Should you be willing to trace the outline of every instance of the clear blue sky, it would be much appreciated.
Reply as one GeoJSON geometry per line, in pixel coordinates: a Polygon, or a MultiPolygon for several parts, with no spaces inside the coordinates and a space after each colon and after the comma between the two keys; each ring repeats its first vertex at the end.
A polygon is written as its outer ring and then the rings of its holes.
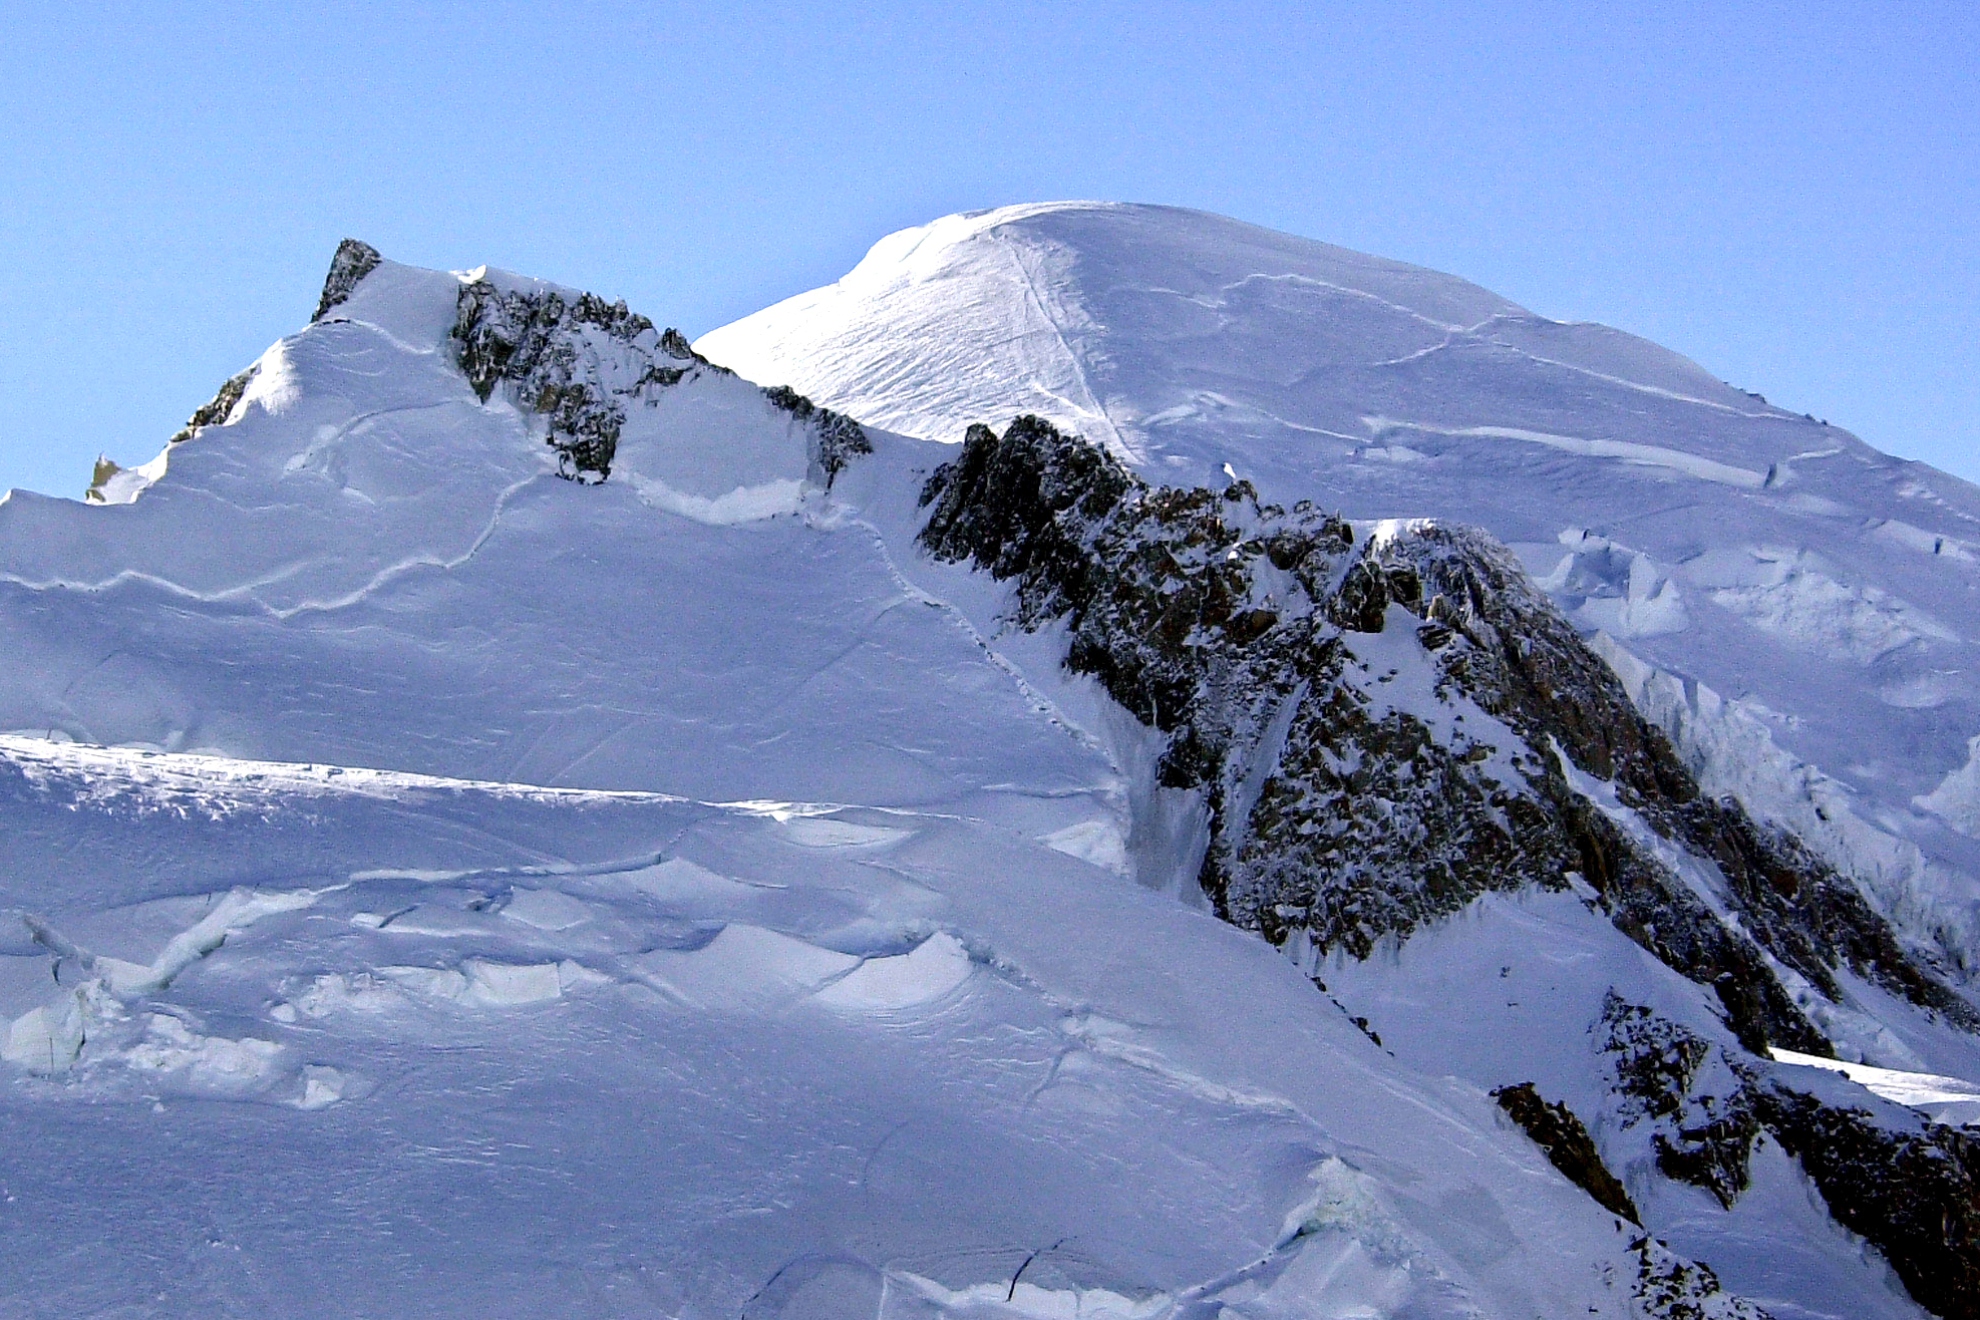
{"type": "Polygon", "coordinates": [[[308,317],[334,243],[355,234],[402,261],[458,268],[488,262],[595,289],[695,334],[843,273],[881,233],[955,210],[1066,196],[1190,205],[1464,275],[1551,317],[1606,321],[1682,350],[1732,382],[1853,429],[1874,445],[1980,478],[1980,10],[1967,3],[1617,5],[1018,3],[278,5],[41,5],[8,0],[0,36],[0,484],[78,495],[96,453],[141,462],[229,375],[308,317]]]}

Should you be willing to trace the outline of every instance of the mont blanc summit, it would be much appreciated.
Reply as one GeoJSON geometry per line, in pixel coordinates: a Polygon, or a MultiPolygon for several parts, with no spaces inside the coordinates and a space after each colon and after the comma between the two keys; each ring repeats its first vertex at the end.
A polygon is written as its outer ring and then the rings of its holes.
{"type": "Polygon", "coordinates": [[[1980,960],[1980,710],[1972,680],[1980,491],[1722,384],[1693,363],[1611,329],[1549,322],[1462,280],[1188,211],[1077,202],[955,216],[883,239],[845,279],[690,342],[621,303],[501,270],[421,271],[347,240],[311,320],[229,381],[147,465],[100,464],[86,499],[0,498],[0,935],[1,1293],[10,1312],[854,1317],[1980,1316],[1980,1018],[1970,977],[1980,960]]]}

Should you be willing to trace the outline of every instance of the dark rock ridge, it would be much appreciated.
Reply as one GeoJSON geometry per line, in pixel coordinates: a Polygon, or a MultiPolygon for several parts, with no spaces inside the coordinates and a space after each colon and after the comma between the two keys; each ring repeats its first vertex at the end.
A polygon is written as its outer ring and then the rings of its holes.
{"type": "Polygon", "coordinates": [[[479,398],[485,402],[499,383],[511,383],[519,403],[547,419],[547,442],[558,452],[561,475],[580,481],[606,480],[626,416],[624,400],[647,389],[671,387],[704,362],[675,353],[673,341],[647,347],[655,330],[649,319],[630,312],[623,301],[609,304],[589,293],[568,301],[558,292],[504,291],[485,279],[462,285],[452,332],[460,366],[479,398]],[[646,371],[618,390],[605,386],[597,369],[599,348],[645,349],[646,371]]]}
{"type": "Polygon", "coordinates": [[[1749,1187],[1752,1146],[1761,1129],[1745,1074],[1738,1071],[1706,1038],[1641,1006],[1630,1005],[1611,990],[1597,1026],[1597,1047],[1609,1062],[1616,1115],[1625,1130],[1649,1123],[1657,1168],[1665,1176],[1709,1191],[1728,1210],[1749,1187]]]}
{"type": "Polygon", "coordinates": [[[1877,1245],[1918,1303],[1948,1320],[1973,1320],[1980,1315],[1980,1141],[1966,1132],[1912,1117],[1909,1132],[1865,1109],[1827,1104],[1775,1081],[1755,1088],[1755,1103],[1763,1124],[1814,1180],[1835,1220],[1877,1245]]]}
{"type": "Polygon", "coordinates": [[[119,473],[126,470],[106,456],[99,455],[93,468],[91,482],[85,492],[85,502],[102,503],[106,502],[104,493],[110,481],[119,473]]]}
{"type": "Polygon", "coordinates": [[[322,289],[319,304],[311,321],[320,321],[331,310],[346,301],[359,282],[379,266],[384,259],[376,249],[356,239],[344,238],[336,250],[322,289]]]}
{"type": "Polygon", "coordinates": [[[1168,737],[1159,773],[1165,785],[1202,790],[1211,813],[1211,840],[1199,878],[1221,916],[1278,944],[1358,955],[1494,890],[1583,884],[1617,927],[1660,960],[1718,994],[1728,1024],[1755,1053],[1771,1042],[1824,1055],[1831,1049],[1768,966],[1769,953],[1834,999],[1842,966],[1970,1028],[1975,1011],[1911,959],[1855,889],[1790,840],[1761,831],[1734,802],[1705,799],[1661,732],[1639,717],[1620,682],[1498,544],[1477,530],[1429,524],[1394,526],[1358,545],[1353,527],[1310,506],[1260,506],[1247,482],[1220,492],[1151,487],[1098,447],[1024,416],[1002,434],[973,426],[958,458],[932,474],[921,498],[931,509],[920,540],[935,557],[973,563],[1016,584],[1015,622],[1028,629],[1062,618],[1069,626],[1068,668],[1096,676],[1117,702],[1168,737]],[[1659,851],[1686,852],[1712,877],[1745,930],[1721,920],[1659,851]]]}
{"type": "Polygon", "coordinates": [[[1658,1169],[1666,1176],[1707,1189],[1728,1209],[1748,1189],[1753,1145],[1766,1133],[1796,1159],[1822,1196],[1833,1219],[1878,1247],[1918,1303],[1948,1320],[1980,1318],[1980,1139],[1881,1101],[1877,1110],[1831,1103],[1795,1086],[1780,1067],[1745,1058],[1725,1058],[1718,1048],[1686,1028],[1611,994],[1602,1015],[1600,1047],[1610,1060],[1622,1126],[1651,1121],[1658,1169]]]}
{"type": "Polygon", "coordinates": [[[225,424],[258,370],[252,366],[224,382],[212,400],[195,410],[184,427],[169,438],[169,443],[176,444],[191,439],[203,427],[225,424]]]}
{"type": "MultiPolygon", "coordinates": [[[[483,279],[462,285],[453,333],[460,365],[478,396],[486,402],[498,384],[509,383],[518,402],[546,419],[548,444],[558,451],[560,474],[583,483],[608,479],[630,401],[646,399],[699,373],[734,374],[698,354],[676,329],[656,334],[650,320],[629,311],[624,301],[609,304],[588,293],[569,298],[558,292],[506,291],[483,279]]],[[[814,472],[827,487],[853,456],[873,452],[860,424],[785,388],[764,391],[769,402],[810,427],[814,472]]]]}
{"type": "Polygon", "coordinates": [[[1546,1102],[1532,1082],[1498,1088],[1492,1093],[1502,1110],[1539,1146],[1556,1168],[1611,1213],[1640,1226],[1641,1216],[1622,1184],[1607,1167],[1582,1121],[1564,1104],[1546,1102]]]}
{"type": "Polygon", "coordinates": [[[813,424],[817,437],[814,457],[823,474],[825,486],[828,490],[838,474],[856,456],[872,454],[872,446],[863,428],[852,418],[814,403],[788,385],[767,388],[766,397],[771,403],[799,420],[813,424]]]}

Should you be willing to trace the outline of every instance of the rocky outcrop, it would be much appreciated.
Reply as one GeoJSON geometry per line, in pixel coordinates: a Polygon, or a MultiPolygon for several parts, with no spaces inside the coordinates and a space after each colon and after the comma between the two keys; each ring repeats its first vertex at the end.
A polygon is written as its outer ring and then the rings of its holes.
{"type": "Polygon", "coordinates": [[[345,302],[358,284],[382,263],[383,257],[374,247],[355,239],[347,238],[341,241],[333,256],[312,321],[321,321],[329,311],[345,302]]]}
{"type": "Polygon", "coordinates": [[[191,439],[203,427],[226,424],[257,372],[257,368],[252,366],[224,382],[212,400],[195,410],[183,428],[169,438],[169,443],[176,444],[191,439]]]}
{"type": "Polygon", "coordinates": [[[1608,1062],[1618,1118],[1625,1129],[1649,1123],[1657,1168],[1664,1176],[1707,1190],[1728,1210],[1749,1187],[1751,1151],[1761,1128],[1747,1074],[1741,1073],[1706,1038],[1641,1006],[1629,1004],[1611,990],[1597,1026],[1597,1047],[1608,1062]]]}
{"type": "Polygon", "coordinates": [[[1636,1297],[1645,1314],[1661,1320],[1769,1320],[1769,1313],[1746,1300],[1724,1291],[1715,1273],[1706,1265],[1677,1256],[1662,1242],[1646,1235],[1631,1245],[1638,1262],[1636,1297]]]}
{"type": "Polygon", "coordinates": [[[1629,1004],[1611,992],[1597,1027],[1598,1047],[1610,1062],[1618,1116],[1624,1128],[1650,1122],[1657,1167],[1665,1176],[1708,1190],[1729,1209],[1749,1187],[1753,1146],[1764,1132],[1798,1161],[1839,1223],[1878,1246],[1917,1302],[1943,1317],[1980,1317],[1980,1142],[1967,1133],[1885,1105],[1880,1112],[1828,1102],[1797,1087],[1782,1070],[1753,1059],[1728,1058],[1705,1038],[1643,1006],[1629,1004]]]}
{"type": "Polygon", "coordinates": [[[626,413],[622,398],[648,387],[666,387],[678,383],[694,363],[692,358],[675,357],[662,349],[645,373],[618,391],[605,382],[598,359],[600,347],[637,348],[642,337],[652,339],[653,325],[647,318],[630,312],[623,301],[609,304],[587,293],[569,301],[558,292],[505,291],[485,279],[462,285],[452,335],[457,345],[459,364],[479,398],[486,401],[499,383],[512,384],[519,403],[546,419],[546,442],[558,452],[561,475],[577,481],[604,481],[609,474],[626,413]]]}
{"type": "Polygon", "coordinates": [[[1532,1082],[1498,1088],[1492,1094],[1502,1110],[1540,1147],[1554,1167],[1611,1213],[1640,1226],[1641,1216],[1622,1184],[1607,1167],[1582,1121],[1565,1104],[1545,1102],[1532,1082]]]}
{"type": "Polygon", "coordinates": [[[1281,945],[1295,939],[1360,955],[1492,890],[1585,883],[1619,929],[1673,968],[1717,993],[1729,1026],[1757,1053],[1770,1042],[1825,1055],[1830,1049],[1767,965],[1769,953],[1833,997],[1844,965],[1965,1026],[1973,1010],[1913,961],[1850,886],[1790,841],[1764,834],[1734,803],[1705,800],[1661,733],[1638,716],[1620,682],[1498,544],[1472,529],[1426,524],[1384,527],[1370,537],[1303,502],[1290,510],[1260,503],[1245,482],[1219,492],[1151,487],[1099,448],[1027,416],[1000,434],[973,426],[958,457],[928,479],[922,545],[939,558],[970,561],[1016,586],[1015,621],[1026,628],[1066,620],[1069,669],[1096,676],[1119,703],[1168,737],[1159,772],[1166,785],[1202,790],[1213,817],[1201,884],[1221,915],[1281,945]],[[1740,925],[1727,924],[1659,854],[1677,850],[1720,877],[1740,925]]]}
{"type": "Polygon", "coordinates": [[[1308,506],[1260,509],[1243,486],[1224,492],[1149,488],[1100,449],[1023,417],[1001,436],[975,427],[956,462],[935,473],[923,497],[933,505],[922,540],[939,557],[969,560],[1017,584],[1016,619],[1029,628],[1062,616],[1070,623],[1069,668],[1097,676],[1116,700],[1169,737],[1159,772],[1165,785],[1205,790],[1213,811],[1212,841],[1201,879],[1223,916],[1280,944],[1302,931],[1320,946],[1366,954],[1377,940],[1459,907],[1487,889],[1563,883],[1574,856],[1548,835],[1544,807],[1517,781],[1478,769],[1493,750],[1461,729],[1440,738],[1415,711],[1369,696],[1381,683],[1343,644],[1343,627],[1385,615],[1356,585],[1353,528],[1308,506]]]}
{"type": "Polygon", "coordinates": [[[873,453],[872,445],[864,430],[854,419],[828,408],[822,408],[787,385],[766,389],[765,394],[770,403],[813,427],[817,436],[812,456],[828,490],[837,476],[855,457],[873,453]]]}
{"type": "Polygon", "coordinates": [[[1866,1110],[1826,1104],[1775,1079],[1753,1086],[1754,1103],[1761,1122],[1812,1179],[1836,1221],[1877,1245],[1917,1303],[1948,1320],[1973,1320],[1980,1315],[1980,1140],[1964,1131],[1917,1119],[1906,1131],[1866,1110]]]}
{"type": "Polygon", "coordinates": [[[85,492],[85,501],[92,503],[106,503],[106,490],[110,482],[125,469],[106,456],[100,455],[93,466],[91,482],[85,492]]]}
{"type": "MultiPolygon", "coordinates": [[[[509,385],[518,404],[544,419],[547,443],[557,451],[560,474],[577,482],[600,483],[609,477],[629,405],[701,373],[733,374],[697,353],[676,329],[656,333],[651,320],[630,311],[623,301],[608,303],[594,295],[503,289],[485,278],[462,285],[452,334],[461,368],[478,396],[485,402],[499,385],[509,385]]],[[[853,456],[873,452],[864,431],[855,420],[816,405],[787,388],[764,391],[768,401],[811,429],[811,463],[826,487],[853,456]]]]}

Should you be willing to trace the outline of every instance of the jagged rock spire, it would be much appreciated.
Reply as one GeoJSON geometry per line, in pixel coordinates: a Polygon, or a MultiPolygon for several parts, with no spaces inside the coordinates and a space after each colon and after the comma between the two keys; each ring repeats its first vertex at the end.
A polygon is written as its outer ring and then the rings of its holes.
{"type": "Polygon", "coordinates": [[[329,268],[318,306],[311,320],[321,320],[326,313],[346,300],[359,282],[376,269],[383,259],[378,250],[359,240],[345,237],[339,244],[329,268]]]}

